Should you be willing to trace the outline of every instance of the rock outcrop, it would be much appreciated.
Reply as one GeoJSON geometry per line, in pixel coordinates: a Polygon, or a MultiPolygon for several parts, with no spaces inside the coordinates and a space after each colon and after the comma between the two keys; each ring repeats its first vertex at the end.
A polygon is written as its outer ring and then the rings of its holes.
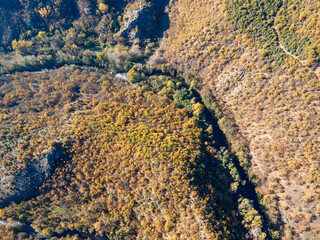
{"type": "Polygon", "coordinates": [[[135,0],[136,4],[127,5],[124,13],[122,25],[121,29],[119,32],[119,36],[131,41],[139,39],[153,39],[157,38],[162,37],[163,32],[168,29],[169,25],[169,21],[168,16],[165,11],[165,7],[166,7],[169,1],[166,0],[161,2],[157,1],[151,1],[146,4],[138,3],[142,1],[136,1],[135,0]]]}
{"type": "MultiPolygon", "coordinates": [[[[44,151],[33,159],[33,160],[24,165],[26,166],[18,174],[12,175],[8,175],[0,179],[0,207],[4,207],[12,202],[19,202],[34,197],[38,187],[44,182],[44,180],[50,177],[54,169],[58,163],[62,155],[64,150],[61,144],[55,144],[55,145],[44,151]]],[[[6,171],[6,169],[1,169],[1,171],[6,171]]]]}

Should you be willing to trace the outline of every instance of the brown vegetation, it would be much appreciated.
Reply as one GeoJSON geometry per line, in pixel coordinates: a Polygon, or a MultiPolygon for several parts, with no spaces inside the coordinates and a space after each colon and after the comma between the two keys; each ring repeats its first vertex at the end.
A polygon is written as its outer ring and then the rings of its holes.
{"type": "MultiPolygon", "coordinates": [[[[310,1],[285,2],[281,8],[268,1],[191,1],[181,0],[171,4],[169,10],[171,26],[162,42],[162,47],[158,52],[158,57],[165,59],[177,69],[182,72],[187,72],[199,78],[198,89],[205,93],[209,91],[216,97],[223,108],[224,113],[233,118],[240,131],[249,144],[250,154],[252,156],[250,173],[256,175],[260,182],[265,182],[258,186],[266,199],[275,195],[281,199],[283,191],[291,195],[290,188],[283,182],[287,179],[300,186],[298,191],[313,195],[312,201],[302,201],[301,211],[307,212],[309,207],[314,208],[319,205],[319,196],[318,185],[320,181],[319,170],[319,128],[320,124],[317,112],[319,107],[319,79],[312,71],[290,56],[286,55],[278,45],[276,32],[272,27],[273,22],[282,24],[280,38],[288,45],[290,41],[301,45],[302,56],[308,56],[308,46],[317,46],[319,29],[315,15],[317,3],[310,1]],[[307,20],[297,18],[295,14],[288,14],[286,8],[296,12],[309,11],[306,15],[310,15],[309,21],[314,22],[313,28],[307,28],[306,31],[313,31],[308,35],[309,39],[305,42],[299,42],[285,34],[286,24],[292,24],[293,28],[297,28],[295,37],[302,36],[304,29],[302,22],[307,20]],[[279,177],[283,187],[282,191],[277,184],[275,193],[270,194],[268,190],[268,183],[273,183],[273,176],[279,177]],[[293,19],[300,24],[296,24],[287,18],[293,19]],[[248,13],[237,13],[238,9],[248,13]],[[288,20],[279,20],[284,17],[288,20]],[[301,3],[305,8],[301,9],[301,3]]],[[[296,212],[299,208],[297,202],[291,201],[292,207],[288,210],[282,210],[278,208],[278,204],[282,205],[282,201],[273,200],[270,202],[266,201],[271,222],[278,223],[277,212],[281,213],[287,229],[300,227],[284,220],[284,215],[296,212]]],[[[304,226],[311,226],[306,220],[298,219],[299,223],[304,226]]],[[[316,50],[312,53],[314,65],[317,61],[316,50]]],[[[313,224],[310,230],[318,228],[313,224]]],[[[296,231],[303,235],[305,231],[296,231]]]]}

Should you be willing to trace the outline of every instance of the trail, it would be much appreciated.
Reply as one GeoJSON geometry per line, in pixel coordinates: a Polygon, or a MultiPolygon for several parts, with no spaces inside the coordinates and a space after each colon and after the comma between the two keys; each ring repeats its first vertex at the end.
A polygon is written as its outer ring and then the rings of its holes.
{"type": "Polygon", "coordinates": [[[300,62],[300,64],[306,68],[310,71],[313,72],[320,80],[320,67],[317,67],[314,71],[312,68],[308,67],[305,60],[301,60],[299,57],[294,55],[288,51],[287,50],[283,45],[281,42],[280,37],[280,35],[277,29],[273,26],[273,28],[275,31],[277,35],[279,47],[283,50],[285,54],[295,59],[300,62]]]}
{"type": "MultiPolygon", "coordinates": [[[[288,55],[294,58],[299,61],[303,66],[304,64],[304,62],[298,58],[298,57],[287,51],[279,39],[279,46],[287,55],[288,55]]],[[[279,38],[279,34],[278,37],[279,38]]]]}

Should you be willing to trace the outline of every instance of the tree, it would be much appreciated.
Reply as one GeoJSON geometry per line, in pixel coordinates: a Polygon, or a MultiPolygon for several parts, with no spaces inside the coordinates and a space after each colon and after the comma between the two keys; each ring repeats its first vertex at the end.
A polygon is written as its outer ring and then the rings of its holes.
{"type": "Polygon", "coordinates": [[[127,76],[128,80],[132,82],[135,82],[139,80],[139,73],[133,68],[132,68],[128,71],[127,76]]]}
{"type": "Polygon", "coordinates": [[[32,41],[18,40],[13,40],[12,44],[12,48],[18,53],[22,55],[25,55],[30,54],[34,52],[34,49],[32,41]]]}
{"type": "Polygon", "coordinates": [[[109,8],[109,6],[103,3],[100,3],[98,9],[99,7],[99,10],[103,13],[104,13],[108,12],[109,8]]]}
{"type": "Polygon", "coordinates": [[[38,36],[40,39],[44,41],[47,37],[47,33],[43,31],[39,31],[38,36]]]}

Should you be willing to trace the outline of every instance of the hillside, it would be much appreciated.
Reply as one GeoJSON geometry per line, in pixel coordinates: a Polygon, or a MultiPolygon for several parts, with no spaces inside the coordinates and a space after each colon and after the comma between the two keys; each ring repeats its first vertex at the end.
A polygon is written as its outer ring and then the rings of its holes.
{"type": "MultiPolygon", "coordinates": [[[[280,1],[276,4],[266,1],[176,1],[169,10],[171,24],[158,55],[182,72],[186,72],[198,78],[197,87],[205,95],[211,94],[215,96],[225,112],[238,127],[240,142],[247,145],[251,159],[249,174],[256,177],[257,189],[262,195],[262,201],[269,210],[267,212],[271,222],[284,225],[285,237],[299,236],[305,239],[316,239],[320,225],[316,219],[319,215],[319,108],[319,34],[319,25],[317,21],[317,1],[280,1]]],[[[237,143],[231,135],[230,142],[237,143]]]]}
{"type": "MultiPolygon", "coordinates": [[[[143,0],[89,0],[55,1],[22,0],[18,1],[0,1],[0,74],[0,137],[1,176],[0,189],[0,203],[3,220],[12,219],[24,224],[19,236],[35,237],[37,232],[59,238],[70,238],[77,234],[82,238],[105,237],[119,239],[317,239],[320,235],[319,145],[320,139],[320,47],[319,2],[314,0],[281,0],[274,2],[266,0],[173,0],[169,1],[143,0]]],[[[9,239],[17,237],[17,228],[9,229],[7,221],[2,233],[9,239]]]]}
{"type": "MultiPolygon", "coordinates": [[[[16,227],[6,226],[0,230],[2,235],[9,239],[34,237],[35,232],[41,233],[42,237],[53,236],[61,238],[78,234],[83,237],[88,234],[115,239],[131,239],[146,236],[156,239],[171,238],[202,239],[220,239],[243,238],[251,228],[256,236],[266,234],[261,231],[262,219],[248,199],[243,198],[246,194],[242,187],[237,187],[240,178],[228,152],[206,141],[212,141],[215,137],[209,132],[203,132],[202,108],[200,103],[190,103],[194,112],[178,107],[167,97],[142,88],[135,89],[124,82],[95,69],[69,69],[63,68],[55,71],[11,75],[9,84],[2,85],[2,89],[8,89],[4,98],[9,95],[14,103],[1,107],[7,116],[1,123],[3,139],[13,139],[19,142],[18,149],[7,147],[2,164],[3,174],[9,177],[14,176],[13,181],[7,183],[10,190],[7,194],[15,197],[13,201],[26,200],[17,205],[13,203],[0,211],[2,218],[20,221],[16,227]],[[41,182],[21,185],[21,175],[8,169],[15,169],[21,172],[24,179],[36,179],[41,182]],[[34,169],[41,166],[51,166],[33,176],[34,169]],[[49,150],[56,159],[43,158],[43,153],[49,150]],[[20,126],[19,130],[7,128],[10,121],[15,121],[15,126],[20,126]],[[29,94],[20,95],[14,94],[18,91],[29,94]],[[239,201],[239,206],[235,205],[233,201],[239,201]],[[27,230],[27,226],[32,227],[33,231],[27,230]],[[242,217],[248,219],[241,222],[242,217]],[[30,194],[26,195],[23,189],[30,194]]],[[[158,76],[150,78],[150,83],[160,80],[158,76]]],[[[171,80],[167,80],[168,86],[176,84],[171,80]]],[[[5,191],[9,188],[2,186],[0,190],[5,191]]],[[[186,89],[180,84],[180,91],[186,89]]]]}

